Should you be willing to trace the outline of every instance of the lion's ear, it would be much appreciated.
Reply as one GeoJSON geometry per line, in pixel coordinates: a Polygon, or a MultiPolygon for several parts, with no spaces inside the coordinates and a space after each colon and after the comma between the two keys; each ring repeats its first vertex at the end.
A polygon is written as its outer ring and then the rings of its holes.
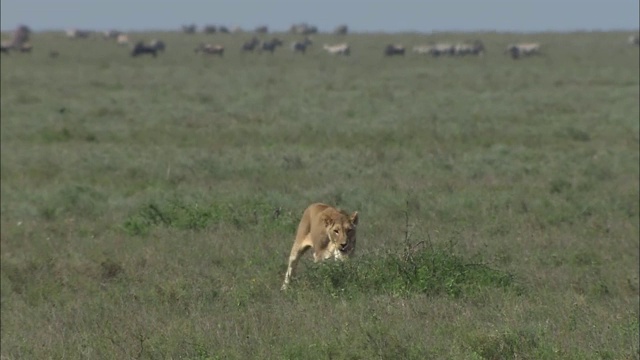
{"type": "Polygon", "coordinates": [[[327,214],[323,214],[321,218],[322,221],[326,228],[334,224],[334,219],[333,221],[332,217],[327,214]]]}
{"type": "Polygon", "coordinates": [[[357,225],[358,223],[359,218],[358,214],[359,215],[357,211],[356,211],[351,215],[350,219],[352,223],[352,224],[357,225]]]}

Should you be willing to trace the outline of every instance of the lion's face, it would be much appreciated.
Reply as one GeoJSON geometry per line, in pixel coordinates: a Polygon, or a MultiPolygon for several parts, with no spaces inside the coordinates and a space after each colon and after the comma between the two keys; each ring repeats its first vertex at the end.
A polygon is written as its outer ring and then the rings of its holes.
{"type": "Polygon", "coordinates": [[[332,216],[329,215],[324,218],[327,234],[330,240],[329,245],[330,254],[333,254],[336,259],[343,259],[352,254],[355,249],[356,243],[356,229],[358,221],[358,213],[354,212],[353,214],[349,215],[345,213],[339,213],[332,216]]]}

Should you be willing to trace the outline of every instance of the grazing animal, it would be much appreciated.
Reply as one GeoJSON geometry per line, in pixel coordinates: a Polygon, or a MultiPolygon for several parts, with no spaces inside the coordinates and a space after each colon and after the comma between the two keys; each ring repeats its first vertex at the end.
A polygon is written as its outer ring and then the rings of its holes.
{"type": "Polygon", "coordinates": [[[458,56],[473,55],[481,55],[485,52],[485,48],[483,43],[479,40],[476,40],[471,43],[466,43],[456,44],[454,47],[454,55],[458,56]]]}
{"type": "Polygon", "coordinates": [[[19,25],[14,32],[13,35],[12,41],[13,45],[19,46],[29,41],[31,33],[31,29],[28,26],[24,25],[19,25]]]}
{"type": "Polygon", "coordinates": [[[384,55],[387,56],[401,55],[404,56],[405,54],[405,47],[401,45],[390,44],[385,47],[384,51],[384,55]]]}
{"type": "Polygon", "coordinates": [[[182,27],[182,31],[187,34],[195,34],[197,29],[197,26],[194,24],[190,24],[192,25],[183,25],[182,27]]]}
{"type": "Polygon", "coordinates": [[[91,31],[87,30],[71,29],[67,29],[66,32],[66,36],[71,39],[74,39],[87,38],[91,35],[91,31]]]}
{"type": "Polygon", "coordinates": [[[298,24],[293,24],[290,28],[289,32],[293,34],[307,35],[314,34],[318,32],[318,28],[315,26],[310,25],[305,23],[302,23],[298,24]]]}
{"type": "Polygon", "coordinates": [[[200,53],[208,55],[219,55],[221,58],[224,54],[224,46],[220,45],[202,44],[201,44],[193,50],[196,53],[200,53]]]}
{"type": "Polygon", "coordinates": [[[453,55],[455,51],[455,49],[454,45],[447,43],[437,43],[431,47],[431,51],[430,53],[431,55],[436,57],[446,55],[453,55]]]}
{"type": "Polygon", "coordinates": [[[136,57],[140,55],[146,54],[150,54],[154,56],[155,58],[160,50],[157,45],[157,43],[155,46],[143,44],[145,43],[141,41],[138,41],[134,46],[132,50],[131,55],[132,57],[136,57]]]}
{"type": "Polygon", "coordinates": [[[207,25],[203,28],[202,32],[206,34],[213,34],[217,32],[217,27],[214,25],[207,25]]]}
{"type": "Polygon", "coordinates": [[[630,35],[628,39],[628,44],[634,46],[640,46],[640,37],[637,35],[630,35]]]}
{"type": "Polygon", "coordinates": [[[430,54],[430,53],[432,46],[426,45],[417,45],[412,48],[412,51],[417,54],[423,55],[430,54]]]}
{"type": "Polygon", "coordinates": [[[358,224],[359,216],[357,211],[351,214],[322,203],[313,203],[305,210],[299,223],[294,243],[290,253],[288,266],[281,290],[286,290],[300,258],[309,248],[313,248],[313,254],[314,262],[323,261],[332,257],[336,260],[344,260],[353,255],[356,247],[356,228],[358,224]]]}
{"type": "Polygon", "coordinates": [[[14,47],[14,45],[9,41],[2,41],[2,43],[0,45],[0,52],[3,53],[10,54],[10,49],[11,51],[14,47]]]}
{"type": "Polygon", "coordinates": [[[351,46],[346,43],[341,43],[343,44],[331,45],[324,44],[323,49],[327,51],[329,53],[333,55],[340,55],[349,56],[350,54],[350,47],[351,46]]]}
{"type": "Polygon", "coordinates": [[[451,44],[445,43],[437,43],[430,45],[418,45],[413,47],[413,52],[418,54],[425,55],[430,55],[434,57],[444,56],[449,55],[453,55],[455,52],[455,46],[451,44]]]}
{"type": "Polygon", "coordinates": [[[282,45],[283,43],[280,39],[276,38],[271,39],[271,40],[262,42],[260,48],[261,51],[269,51],[272,55],[277,47],[282,45]]]}
{"type": "Polygon", "coordinates": [[[304,54],[305,54],[308,47],[312,45],[312,41],[308,38],[306,38],[302,41],[296,41],[292,43],[291,48],[294,53],[296,52],[300,52],[304,54]]]}
{"type": "Polygon", "coordinates": [[[119,34],[117,37],[116,42],[118,45],[123,46],[128,46],[130,42],[129,36],[126,34],[119,34]]]}
{"type": "Polygon", "coordinates": [[[164,52],[166,48],[166,45],[162,40],[154,39],[149,43],[149,46],[154,47],[160,52],[164,52]]]}
{"type": "Polygon", "coordinates": [[[11,50],[16,50],[20,52],[30,52],[32,48],[32,45],[28,43],[30,36],[31,32],[30,28],[24,25],[19,25],[13,33],[12,39],[8,41],[2,41],[0,45],[0,52],[4,53],[9,54],[11,50]]]}
{"type": "Polygon", "coordinates": [[[333,32],[336,35],[346,35],[348,32],[348,26],[343,24],[336,27],[333,32]]]}
{"type": "Polygon", "coordinates": [[[540,49],[541,45],[538,43],[521,43],[508,45],[504,52],[510,54],[513,59],[518,59],[523,56],[527,57],[535,55],[541,55],[540,49]]]}
{"type": "Polygon", "coordinates": [[[248,52],[253,52],[255,49],[260,43],[260,41],[254,36],[251,40],[244,42],[241,48],[241,49],[243,52],[250,51],[248,52]]]}
{"type": "Polygon", "coordinates": [[[265,25],[261,26],[259,26],[254,29],[254,31],[255,33],[264,34],[268,33],[268,27],[265,25]]]}

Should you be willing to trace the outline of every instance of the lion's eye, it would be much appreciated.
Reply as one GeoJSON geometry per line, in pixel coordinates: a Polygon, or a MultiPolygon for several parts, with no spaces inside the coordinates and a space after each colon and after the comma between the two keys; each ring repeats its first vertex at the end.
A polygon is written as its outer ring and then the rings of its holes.
{"type": "Polygon", "coordinates": [[[334,233],[339,234],[339,230],[338,229],[334,229],[334,233]]]}

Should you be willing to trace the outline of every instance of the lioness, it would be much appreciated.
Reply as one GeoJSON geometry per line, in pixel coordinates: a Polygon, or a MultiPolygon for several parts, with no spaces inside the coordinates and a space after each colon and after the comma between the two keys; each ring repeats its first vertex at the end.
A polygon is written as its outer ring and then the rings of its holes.
{"type": "Polygon", "coordinates": [[[356,244],[356,227],[358,223],[358,211],[350,215],[329,205],[318,203],[313,203],[305,210],[297,230],[297,234],[289,258],[288,268],[281,289],[286,290],[299,259],[309,248],[313,247],[314,262],[322,261],[333,256],[335,260],[344,260],[354,253],[356,244]]]}

